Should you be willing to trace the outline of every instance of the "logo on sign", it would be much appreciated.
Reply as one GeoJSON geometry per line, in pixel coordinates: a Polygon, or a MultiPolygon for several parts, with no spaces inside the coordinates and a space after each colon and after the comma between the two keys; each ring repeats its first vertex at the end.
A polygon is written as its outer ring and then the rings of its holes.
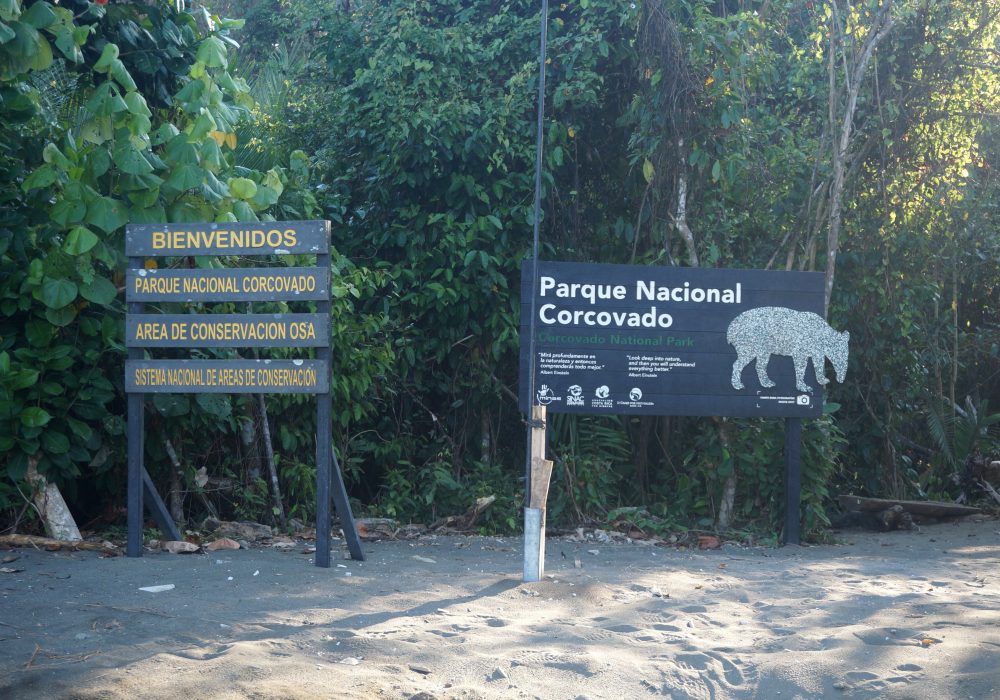
{"type": "Polygon", "coordinates": [[[633,401],[640,401],[643,395],[642,391],[637,387],[633,387],[629,393],[629,398],[633,401]]]}
{"type": "Polygon", "coordinates": [[[584,406],[583,392],[582,387],[578,385],[572,385],[568,390],[568,394],[566,400],[566,405],[571,406],[584,406]]]}
{"type": "Polygon", "coordinates": [[[609,397],[610,391],[608,386],[602,385],[595,390],[595,396],[600,399],[605,399],[609,397]]]}
{"type": "Polygon", "coordinates": [[[796,403],[799,405],[806,406],[810,405],[810,397],[807,395],[799,395],[796,399],[796,403]]]}
{"type": "Polygon", "coordinates": [[[551,402],[559,400],[559,398],[555,396],[554,392],[546,384],[542,384],[536,394],[538,404],[544,406],[550,404],[551,402]]]}

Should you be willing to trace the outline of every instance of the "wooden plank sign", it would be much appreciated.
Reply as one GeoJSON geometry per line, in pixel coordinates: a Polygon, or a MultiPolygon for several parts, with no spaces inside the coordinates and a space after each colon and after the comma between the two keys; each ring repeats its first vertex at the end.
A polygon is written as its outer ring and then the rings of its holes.
{"type": "Polygon", "coordinates": [[[329,221],[287,221],[279,222],[231,223],[226,222],[206,223],[136,224],[126,227],[126,256],[187,256],[308,254],[325,253],[329,250],[330,226],[329,221]]]}
{"type": "Polygon", "coordinates": [[[327,347],[329,343],[329,316],[321,314],[127,314],[126,319],[126,347],[327,347]]]}
{"type": "Polygon", "coordinates": [[[127,360],[126,365],[126,391],[148,393],[282,393],[321,394],[329,391],[329,375],[327,365],[320,360],[127,360]]]}
{"type": "Polygon", "coordinates": [[[128,395],[128,557],[140,557],[143,549],[142,511],[148,504],[167,531],[177,531],[150,481],[145,487],[151,492],[144,496],[144,394],[153,393],[311,394],[316,396],[316,567],[330,567],[330,499],[335,502],[352,558],[363,561],[364,557],[343,479],[332,448],[330,364],[330,221],[294,221],[264,222],[127,225],[125,250],[129,260],[126,281],[126,346],[125,389],[128,395]],[[315,267],[274,267],[207,269],[148,269],[147,257],[282,255],[315,255],[315,267]],[[257,301],[315,301],[315,313],[239,314],[229,313],[209,314],[145,313],[144,302],[249,302],[257,301]],[[206,347],[316,348],[314,359],[147,359],[146,353],[155,348],[201,348],[206,347]]]}
{"type": "Polygon", "coordinates": [[[133,302],[161,301],[165,302],[313,300],[328,299],[330,294],[330,269],[288,267],[267,268],[197,269],[128,269],[126,276],[126,301],[133,302]]]}

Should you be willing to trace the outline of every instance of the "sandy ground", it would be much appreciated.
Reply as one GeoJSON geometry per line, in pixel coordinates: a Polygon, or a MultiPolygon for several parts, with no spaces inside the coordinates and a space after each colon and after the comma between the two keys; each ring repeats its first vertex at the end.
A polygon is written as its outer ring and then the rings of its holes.
{"type": "Polygon", "coordinates": [[[413,541],[365,542],[366,562],[336,559],[331,569],[317,569],[301,545],[287,552],[267,548],[188,555],[150,553],[139,559],[103,558],[96,554],[14,550],[0,555],[19,558],[0,564],[0,697],[7,698],[468,698],[841,698],[1000,698],[1000,521],[983,520],[927,526],[917,532],[839,533],[839,544],[773,549],[728,545],[709,551],[550,538],[544,582],[523,584],[520,539],[433,537],[413,541]],[[173,590],[150,594],[139,587],[173,584],[173,590]]]}

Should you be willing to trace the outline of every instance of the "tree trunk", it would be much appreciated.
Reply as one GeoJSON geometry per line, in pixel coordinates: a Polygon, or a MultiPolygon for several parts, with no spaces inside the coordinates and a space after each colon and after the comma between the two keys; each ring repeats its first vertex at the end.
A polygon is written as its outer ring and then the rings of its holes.
{"type": "Polygon", "coordinates": [[[688,254],[690,267],[699,267],[699,260],[693,234],[687,222],[687,196],[688,190],[687,167],[687,157],[683,139],[678,139],[678,159],[679,163],[677,181],[677,207],[674,219],[674,225],[683,238],[688,254]]]}
{"type": "Polygon", "coordinates": [[[47,481],[45,477],[37,472],[37,466],[38,460],[32,457],[28,460],[27,479],[33,488],[33,501],[41,518],[46,532],[53,539],[65,541],[77,541],[83,539],[73,517],[58,488],[55,484],[47,481]]]}
{"type": "MultiPolygon", "coordinates": [[[[723,485],[715,526],[717,530],[722,531],[730,529],[734,510],[737,481],[735,463],[734,461],[723,485]]],[[[724,456],[729,454],[729,459],[732,460],[731,443],[729,433],[729,423],[725,417],[718,419],[718,433],[724,456]]]]}
{"type": "Polygon", "coordinates": [[[829,306],[833,288],[841,225],[845,165],[851,143],[853,124],[860,88],[875,48],[888,34],[894,23],[891,13],[891,0],[886,0],[885,4],[881,7],[853,65],[849,62],[844,41],[845,34],[840,24],[840,18],[836,2],[832,3],[830,46],[830,54],[828,64],[830,90],[829,99],[829,117],[831,126],[838,121],[836,114],[840,96],[836,86],[836,48],[840,46],[843,64],[846,95],[839,127],[833,138],[832,166],[832,179],[830,189],[830,202],[824,301],[824,316],[828,316],[829,306]]]}

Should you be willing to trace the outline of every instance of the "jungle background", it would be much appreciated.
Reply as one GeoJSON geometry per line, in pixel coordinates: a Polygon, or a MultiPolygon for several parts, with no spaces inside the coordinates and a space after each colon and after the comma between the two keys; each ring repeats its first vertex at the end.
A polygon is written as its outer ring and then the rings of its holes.
{"type": "MultiPolygon", "coordinates": [[[[0,456],[0,529],[38,530],[26,476],[31,468],[59,485],[82,527],[123,526],[125,485],[123,232],[126,223],[326,218],[334,222],[333,347],[334,442],[356,512],[418,523],[463,511],[478,496],[498,497],[479,524],[485,532],[516,532],[523,502],[525,427],[517,407],[518,267],[531,251],[540,3],[496,0],[242,0],[117,2],[0,0],[0,456]]],[[[1000,180],[1000,3],[995,0],[576,0],[550,4],[541,238],[543,258],[593,262],[825,271],[830,323],[852,334],[847,382],[828,386],[826,415],[803,426],[804,527],[821,533],[838,493],[988,502],[989,457],[997,458],[1000,415],[1000,180]]],[[[782,421],[552,415],[548,449],[555,462],[549,523],[610,522],[624,512],[659,527],[777,534],[782,515],[782,421]]],[[[208,515],[265,522],[313,516],[315,411],[309,397],[198,395],[150,397],[146,406],[146,465],[177,519],[192,525],[208,515]],[[264,437],[271,437],[280,497],[269,482],[264,437]]],[[[213,266],[233,261],[178,259],[167,264],[213,266]]]]}

